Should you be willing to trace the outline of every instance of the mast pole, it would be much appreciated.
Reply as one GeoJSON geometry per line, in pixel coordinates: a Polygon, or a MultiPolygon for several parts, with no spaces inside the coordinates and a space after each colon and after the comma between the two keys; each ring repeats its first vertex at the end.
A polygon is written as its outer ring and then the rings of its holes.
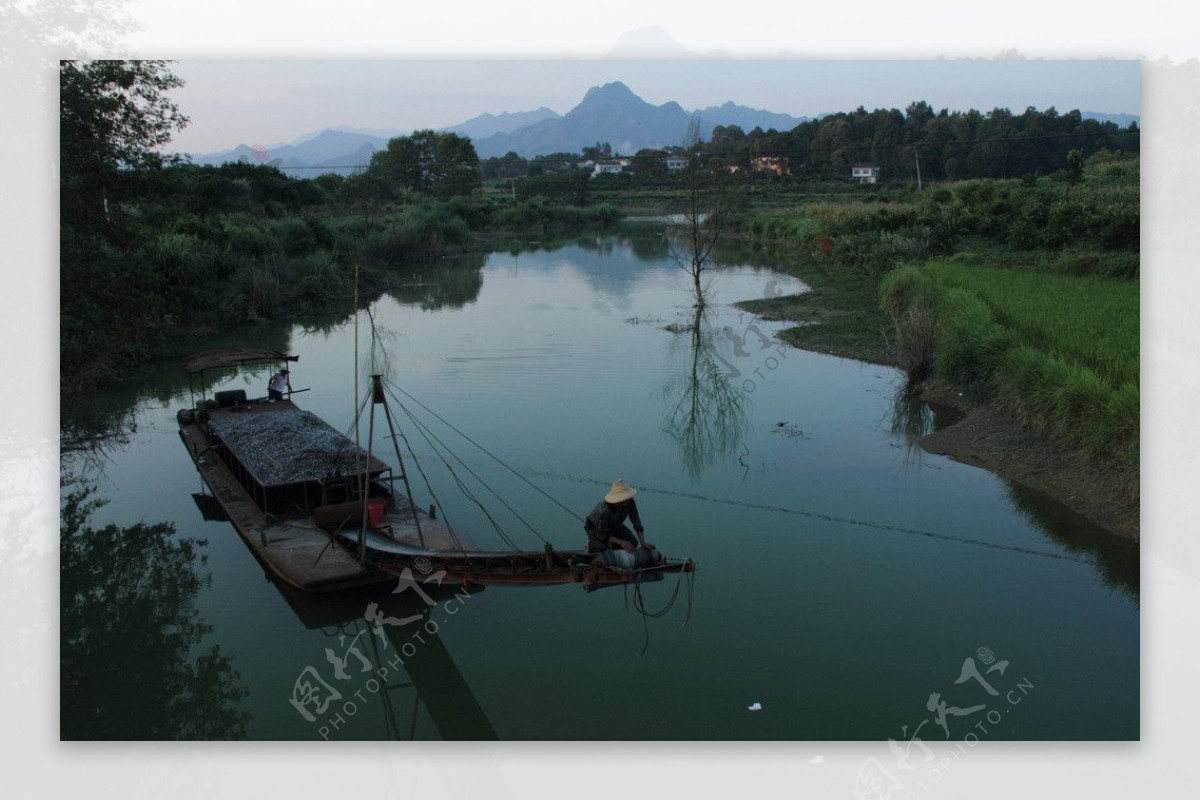
{"type": "Polygon", "coordinates": [[[365,536],[369,520],[369,477],[372,454],[375,410],[375,405],[378,401],[379,375],[372,375],[375,392],[371,406],[369,420],[368,441],[366,459],[361,476],[362,516],[359,539],[359,559],[361,563],[365,560],[365,536]]]}
{"type": "MultiPolygon", "coordinates": [[[[352,378],[354,389],[355,418],[354,422],[355,436],[355,475],[359,474],[359,462],[361,449],[360,442],[360,421],[358,371],[359,367],[358,352],[358,329],[359,325],[358,294],[359,266],[356,262],[354,273],[352,311],[354,318],[354,342],[352,378]]],[[[363,515],[359,538],[359,557],[360,565],[365,559],[365,534],[367,522],[367,512],[366,499],[363,498],[363,515]]]]}
{"type": "Polygon", "coordinates": [[[376,397],[383,406],[385,417],[394,446],[397,462],[404,485],[406,495],[408,499],[418,537],[422,547],[426,547],[425,541],[421,527],[417,508],[401,452],[399,448],[397,435],[388,403],[382,389],[379,376],[373,376],[376,383],[376,397]]]}

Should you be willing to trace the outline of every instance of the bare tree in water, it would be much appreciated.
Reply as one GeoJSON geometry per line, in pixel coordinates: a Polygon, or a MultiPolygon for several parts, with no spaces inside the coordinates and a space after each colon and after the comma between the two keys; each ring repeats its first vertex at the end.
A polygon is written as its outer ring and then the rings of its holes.
{"type": "Polygon", "coordinates": [[[732,174],[719,161],[703,162],[699,118],[694,116],[690,122],[684,145],[689,158],[685,174],[685,189],[680,220],[669,233],[672,257],[691,278],[697,307],[702,309],[706,303],[706,286],[703,280],[705,272],[709,269],[713,249],[723,236],[730,214],[739,198],[732,174]]]}

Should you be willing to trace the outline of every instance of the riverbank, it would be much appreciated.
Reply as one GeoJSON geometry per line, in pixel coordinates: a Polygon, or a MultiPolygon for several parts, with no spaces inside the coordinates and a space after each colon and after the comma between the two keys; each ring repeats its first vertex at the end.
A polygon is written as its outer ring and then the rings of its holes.
{"type": "MultiPolygon", "coordinates": [[[[929,380],[917,390],[922,400],[956,408],[963,416],[952,425],[924,436],[918,443],[924,450],[984,469],[1047,494],[1115,536],[1140,542],[1140,504],[1127,496],[1126,479],[1116,466],[1093,459],[1074,449],[1067,448],[1048,435],[1026,427],[992,400],[969,397],[941,381],[929,380]]],[[[781,332],[780,338],[797,348],[893,367],[900,367],[887,334],[892,323],[879,308],[878,283],[869,275],[827,264],[803,262],[791,272],[813,288],[810,292],[792,296],[741,302],[737,306],[767,319],[796,322],[798,326],[781,332]]]]}

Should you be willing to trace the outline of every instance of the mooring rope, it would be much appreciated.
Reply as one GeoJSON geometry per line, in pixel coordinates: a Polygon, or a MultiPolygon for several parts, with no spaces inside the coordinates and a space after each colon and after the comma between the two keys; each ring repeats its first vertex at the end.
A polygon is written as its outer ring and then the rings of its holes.
{"type": "Polygon", "coordinates": [[[636,652],[639,657],[644,655],[649,645],[649,632],[648,619],[662,617],[672,609],[677,601],[685,572],[687,576],[687,605],[684,620],[682,625],[686,627],[690,619],[693,606],[694,571],[678,571],[676,585],[671,595],[662,608],[654,612],[647,611],[642,590],[642,574],[655,568],[648,568],[631,571],[635,574],[632,582],[626,582],[622,585],[626,618],[629,621],[629,583],[634,585],[634,608],[641,618],[643,629],[643,645],[636,652]]]}

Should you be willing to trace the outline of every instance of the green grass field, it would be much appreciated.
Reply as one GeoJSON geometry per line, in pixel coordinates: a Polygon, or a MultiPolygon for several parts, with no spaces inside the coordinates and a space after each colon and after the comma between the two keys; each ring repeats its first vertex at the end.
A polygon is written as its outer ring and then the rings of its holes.
{"type": "Polygon", "coordinates": [[[937,259],[896,269],[882,281],[881,303],[896,323],[897,341],[926,343],[912,352],[930,354],[932,365],[914,360],[904,367],[913,375],[924,375],[929,366],[935,374],[1000,402],[1030,424],[1048,430],[1119,468],[1125,493],[1137,498],[1140,427],[1139,344],[1139,290],[1137,282],[1096,276],[1076,276],[992,267],[949,259],[937,259]],[[932,320],[919,330],[912,321],[932,320]]]}
{"type": "Polygon", "coordinates": [[[1018,335],[1023,343],[1047,354],[1090,367],[1114,387],[1128,382],[1137,383],[1139,375],[1139,310],[1140,288],[1138,282],[1097,276],[1075,276],[1024,270],[992,268],[958,263],[953,260],[932,260],[922,269],[938,282],[947,286],[964,288],[981,299],[991,310],[998,322],[1018,335]]]}

